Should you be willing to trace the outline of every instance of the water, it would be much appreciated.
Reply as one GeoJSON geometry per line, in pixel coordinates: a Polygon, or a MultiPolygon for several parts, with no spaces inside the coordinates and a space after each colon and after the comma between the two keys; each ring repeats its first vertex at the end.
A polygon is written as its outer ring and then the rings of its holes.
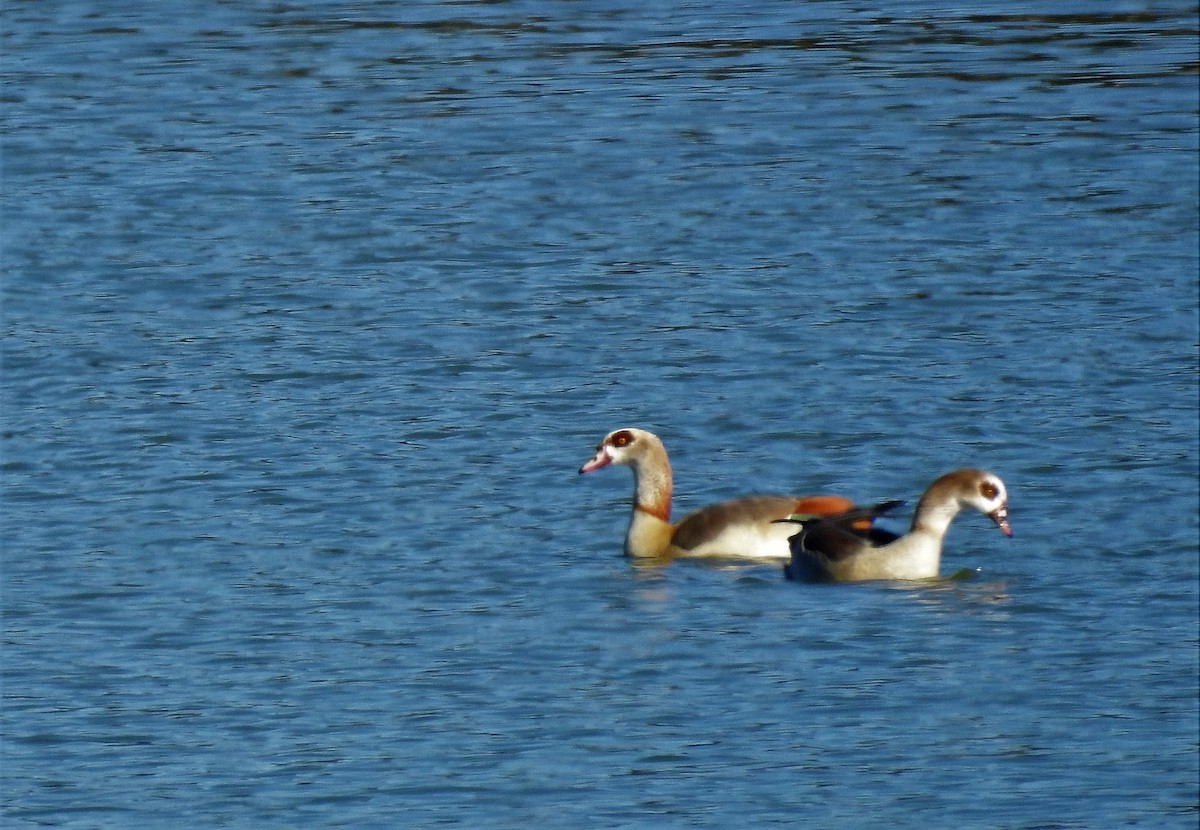
{"type": "Polygon", "coordinates": [[[5,827],[767,827],[1196,827],[1198,817],[1197,18],[1191,3],[1096,3],[1065,14],[1047,3],[1015,11],[909,3],[880,12],[838,2],[758,4],[753,11],[687,4],[564,4],[537,1],[475,4],[6,4],[3,10],[3,798],[5,827]],[[630,482],[620,468],[581,478],[574,473],[606,431],[631,424],[660,432],[675,464],[677,511],[750,490],[914,499],[938,473],[968,464],[990,467],[1008,482],[1016,538],[1007,541],[979,516],[963,516],[950,532],[942,569],[974,577],[932,586],[787,584],[775,566],[635,568],[620,556],[630,482]]]}

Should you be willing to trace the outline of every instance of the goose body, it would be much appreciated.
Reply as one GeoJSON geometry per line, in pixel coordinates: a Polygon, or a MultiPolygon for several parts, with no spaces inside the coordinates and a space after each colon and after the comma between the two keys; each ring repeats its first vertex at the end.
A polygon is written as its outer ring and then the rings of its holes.
{"type": "Polygon", "coordinates": [[[715,557],[786,560],[791,554],[788,540],[795,532],[795,527],[778,521],[793,515],[822,516],[841,514],[853,507],[852,501],[836,496],[815,496],[802,498],[783,496],[752,496],[725,501],[702,508],[676,523],[671,523],[672,474],[666,451],[660,439],[648,430],[625,428],[611,432],[597,447],[594,457],[580,468],[580,475],[614,464],[630,466],[635,479],[632,514],[625,541],[625,553],[632,558],[715,557]]]}
{"type": "Polygon", "coordinates": [[[894,502],[833,517],[794,517],[791,521],[801,523],[801,530],[791,538],[791,561],[785,568],[787,578],[806,581],[839,582],[879,579],[890,580],[914,580],[938,577],[944,536],[956,515],[965,507],[973,508],[988,516],[1007,537],[1012,535],[1008,517],[1007,495],[1004,483],[996,475],[977,469],[960,469],[944,475],[933,482],[918,502],[909,532],[901,537],[873,528],[868,532],[859,529],[864,519],[873,519],[895,506],[894,502]]]}

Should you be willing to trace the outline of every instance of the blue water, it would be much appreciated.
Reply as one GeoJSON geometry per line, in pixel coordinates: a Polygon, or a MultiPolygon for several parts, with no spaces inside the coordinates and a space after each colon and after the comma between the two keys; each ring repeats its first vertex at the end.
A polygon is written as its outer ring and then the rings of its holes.
{"type": "Polygon", "coordinates": [[[747,10],[691,3],[64,3],[7,2],[0,12],[3,138],[2,732],[0,786],[4,827],[944,827],[1005,828],[1196,827],[1200,817],[1200,632],[1197,8],[1186,2],[994,5],[761,3],[747,10]],[[1015,538],[1007,541],[980,515],[962,515],[949,534],[942,570],[973,577],[931,585],[808,586],[785,582],[777,566],[634,566],[620,556],[631,482],[623,468],[576,476],[598,439],[620,425],[655,429],[672,452],[678,512],[743,492],[841,493],[863,501],[916,497],[939,473],[968,464],[994,469],[1008,484],[1015,538]]]}

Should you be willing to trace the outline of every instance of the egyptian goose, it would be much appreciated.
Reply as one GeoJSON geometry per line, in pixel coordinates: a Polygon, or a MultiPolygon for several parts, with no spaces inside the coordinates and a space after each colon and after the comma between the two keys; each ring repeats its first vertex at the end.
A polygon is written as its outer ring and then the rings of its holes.
{"type": "Polygon", "coordinates": [[[666,451],[660,439],[651,432],[631,427],[610,432],[597,447],[595,456],[579,469],[581,475],[615,463],[630,466],[636,478],[632,514],[625,541],[625,552],[629,557],[667,559],[675,556],[786,559],[791,555],[788,540],[796,528],[777,522],[792,515],[807,517],[841,514],[853,507],[852,501],[836,496],[791,497],[753,496],[713,504],[687,516],[677,524],[671,524],[672,474],[666,451]]]}
{"type": "Polygon", "coordinates": [[[1006,536],[1011,537],[1005,484],[997,476],[978,469],[960,469],[940,477],[930,485],[917,504],[909,532],[901,537],[873,527],[868,533],[860,529],[865,519],[874,520],[900,503],[888,502],[869,508],[853,510],[836,517],[794,516],[787,521],[799,522],[803,528],[791,538],[791,562],[784,567],[788,579],[824,582],[841,582],[878,579],[903,580],[927,579],[938,577],[943,540],[952,521],[963,507],[973,507],[988,516],[1006,536]]]}

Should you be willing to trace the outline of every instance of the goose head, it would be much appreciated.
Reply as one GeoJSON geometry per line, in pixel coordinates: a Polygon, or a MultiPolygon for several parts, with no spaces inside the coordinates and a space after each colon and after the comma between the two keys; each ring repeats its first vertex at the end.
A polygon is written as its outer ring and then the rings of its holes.
{"type": "Polygon", "coordinates": [[[990,518],[1005,536],[1012,537],[1012,531],[1008,516],[1008,498],[1005,485],[999,477],[989,472],[975,469],[961,469],[946,475],[932,486],[928,495],[932,495],[939,490],[946,496],[955,500],[960,507],[971,507],[990,518]]]}
{"type": "Polygon", "coordinates": [[[595,455],[579,469],[580,474],[587,473],[614,464],[626,465],[636,467],[642,458],[655,451],[662,452],[662,445],[658,438],[650,432],[634,428],[622,428],[609,433],[597,446],[595,455]]]}

